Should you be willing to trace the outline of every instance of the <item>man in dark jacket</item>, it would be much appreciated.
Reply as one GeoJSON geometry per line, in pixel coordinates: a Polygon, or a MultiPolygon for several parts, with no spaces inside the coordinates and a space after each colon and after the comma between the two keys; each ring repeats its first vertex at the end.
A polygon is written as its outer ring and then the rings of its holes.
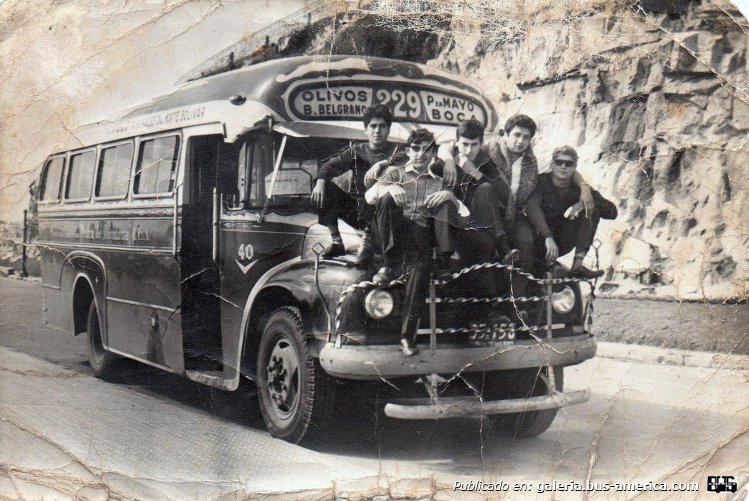
{"type": "Polygon", "coordinates": [[[364,200],[365,189],[364,178],[367,172],[374,164],[392,157],[396,149],[396,145],[387,141],[393,118],[389,108],[381,104],[375,104],[367,109],[363,117],[364,126],[368,142],[354,144],[324,163],[318,171],[316,183],[311,195],[312,199],[319,207],[319,223],[329,228],[333,242],[322,252],[322,257],[328,259],[342,255],[346,252],[338,226],[338,218],[342,219],[353,227],[364,231],[356,262],[357,266],[364,267],[370,264],[373,256],[373,249],[369,228],[374,210],[364,200]],[[351,192],[346,192],[334,183],[333,179],[349,171],[352,171],[351,192]]]}
{"type": "Polygon", "coordinates": [[[586,216],[583,212],[583,207],[580,201],[580,187],[571,181],[576,171],[578,156],[576,150],[570,146],[563,146],[555,149],[552,155],[552,172],[539,175],[536,190],[531,198],[531,203],[540,207],[547,225],[539,230],[542,235],[552,238],[558,250],[558,255],[566,254],[574,249],[575,253],[571,270],[573,276],[586,279],[593,279],[603,275],[603,271],[587,269],[582,263],[594,239],[600,219],[615,219],[618,213],[616,205],[602,196],[599,192],[592,190],[594,208],[586,216]]]}

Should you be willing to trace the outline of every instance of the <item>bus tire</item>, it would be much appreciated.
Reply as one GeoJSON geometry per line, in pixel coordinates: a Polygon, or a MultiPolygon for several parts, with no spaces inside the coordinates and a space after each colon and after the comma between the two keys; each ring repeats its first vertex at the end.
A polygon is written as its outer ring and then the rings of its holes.
{"type": "Polygon", "coordinates": [[[306,332],[298,309],[288,306],[277,309],[270,315],[265,323],[259,345],[257,360],[257,377],[259,405],[267,428],[272,436],[297,444],[314,445],[324,436],[333,415],[335,399],[335,382],[324,372],[317,359],[310,354],[311,335],[306,332]]]}
{"type": "MultiPolygon", "coordinates": [[[[499,415],[494,418],[495,428],[503,434],[515,438],[528,438],[540,435],[549,428],[557,415],[558,409],[547,409],[536,411],[499,415]]],[[[546,367],[523,370],[522,377],[515,381],[517,391],[513,392],[512,398],[539,396],[548,394],[547,375],[546,367]]],[[[558,391],[562,392],[564,379],[563,367],[554,367],[555,386],[558,391]]]]}
{"type": "Polygon", "coordinates": [[[118,357],[104,348],[102,340],[98,310],[95,302],[92,298],[88,311],[86,325],[86,329],[88,341],[88,356],[89,362],[95,376],[101,379],[111,379],[116,373],[114,366],[118,357]]]}

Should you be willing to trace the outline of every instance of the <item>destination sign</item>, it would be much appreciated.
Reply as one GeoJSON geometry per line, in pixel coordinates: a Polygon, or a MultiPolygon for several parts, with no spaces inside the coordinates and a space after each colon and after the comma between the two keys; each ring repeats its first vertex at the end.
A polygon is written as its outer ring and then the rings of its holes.
{"type": "Polygon", "coordinates": [[[435,89],[404,82],[388,82],[376,81],[349,85],[336,82],[319,81],[298,86],[290,92],[288,102],[290,113],[296,118],[302,120],[357,120],[361,118],[368,107],[374,104],[384,104],[392,110],[395,121],[445,125],[457,125],[459,122],[473,118],[486,126],[488,114],[479,99],[469,95],[435,89]]]}

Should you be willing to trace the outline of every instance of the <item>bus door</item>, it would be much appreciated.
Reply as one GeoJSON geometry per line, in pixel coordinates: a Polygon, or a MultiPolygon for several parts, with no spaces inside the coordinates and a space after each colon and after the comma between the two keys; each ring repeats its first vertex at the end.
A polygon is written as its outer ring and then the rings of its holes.
{"type": "Polygon", "coordinates": [[[189,137],[187,144],[187,156],[182,209],[180,265],[182,274],[181,287],[182,298],[181,309],[185,370],[202,371],[222,371],[220,272],[214,249],[217,244],[213,237],[218,215],[217,209],[218,191],[217,184],[225,151],[223,135],[215,135],[189,137]]]}

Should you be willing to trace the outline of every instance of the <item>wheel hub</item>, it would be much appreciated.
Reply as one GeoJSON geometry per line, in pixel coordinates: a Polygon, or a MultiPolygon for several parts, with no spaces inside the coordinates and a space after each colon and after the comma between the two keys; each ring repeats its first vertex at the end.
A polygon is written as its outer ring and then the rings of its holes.
{"type": "Polygon", "coordinates": [[[296,354],[292,346],[285,339],[281,339],[275,345],[270,355],[266,368],[268,393],[272,402],[275,413],[282,419],[292,415],[297,404],[298,386],[298,366],[296,354]]]}

